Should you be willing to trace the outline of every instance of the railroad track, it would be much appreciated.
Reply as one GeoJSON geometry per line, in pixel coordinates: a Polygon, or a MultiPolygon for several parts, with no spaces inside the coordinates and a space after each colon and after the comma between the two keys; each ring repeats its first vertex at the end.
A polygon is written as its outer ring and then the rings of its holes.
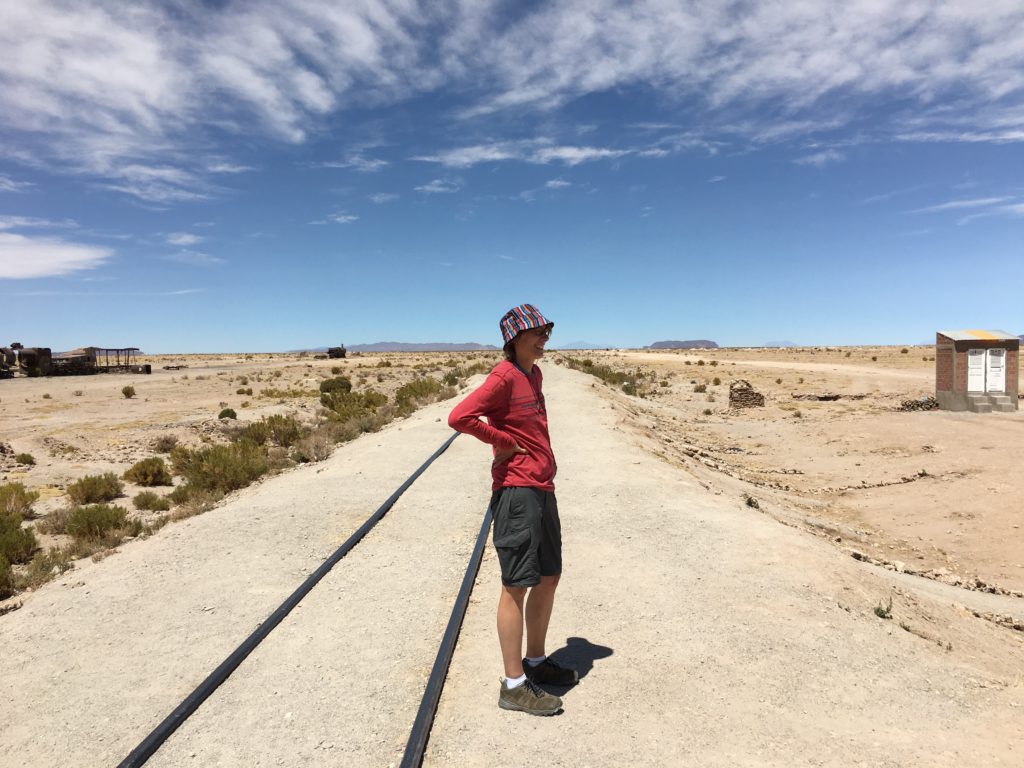
{"type": "MultiPolygon", "coordinates": [[[[377,524],[391,509],[402,495],[455,440],[460,434],[455,432],[333,553],[261,624],[119,763],[119,768],[134,768],[145,765],[167,740],[230,676],[312,590],[377,524]]],[[[445,630],[443,635],[412,726],[401,763],[402,768],[418,768],[422,763],[431,728],[483,554],[491,521],[491,512],[489,507],[484,516],[445,630]]]]}

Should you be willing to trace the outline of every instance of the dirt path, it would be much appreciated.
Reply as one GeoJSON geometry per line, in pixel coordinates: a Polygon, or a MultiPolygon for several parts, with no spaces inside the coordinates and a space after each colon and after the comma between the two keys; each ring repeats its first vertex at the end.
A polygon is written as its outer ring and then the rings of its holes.
{"type": "MultiPolygon", "coordinates": [[[[832,765],[911,766],[1016,765],[1022,748],[1015,725],[1024,711],[1024,637],[972,617],[942,594],[918,592],[912,582],[858,564],[826,544],[744,508],[739,500],[709,493],[690,477],[635,446],[588,377],[549,365],[545,368],[565,537],[566,576],[550,632],[551,650],[578,663],[585,679],[567,695],[565,714],[547,720],[502,712],[495,703],[500,665],[493,629],[497,563],[488,551],[430,741],[427,765],[520,765],[539,752],[548,765],[832,765]],[[892,620],[876,618],[872,608],[893,596],[892,620]]],[[[0,765],[111,765],[123,757],[449,434],[442,420],[452,403],[440,403],[342,448],[327,462],[266,481],[216,510],[168,528],[104,561],[80,567],[31,596],[22,609],[0,619],[0,693],[7,713],[0,725],[0,765]]],[[[485,448],[461,437],[371,533],[169,741],[150,765],[392,765],[398,760],[487,499],[488,463],[485,448]]]]}

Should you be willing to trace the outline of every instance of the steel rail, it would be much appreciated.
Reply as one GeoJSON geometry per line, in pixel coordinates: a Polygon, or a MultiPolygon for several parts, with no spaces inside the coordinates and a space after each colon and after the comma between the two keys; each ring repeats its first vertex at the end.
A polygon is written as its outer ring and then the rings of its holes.
{"type": "Polygon", "coordinates": [[[420,768],[444,684],[481,561],[492,519],[492,512],[489,506],[485,515],[451,615],[423,695],[406,747],[400,768],[420,768]]]}
{"type": "Polygon", "coordinates": [[[231,674],[244,660],[312,589],[386,514],[400,497],[412,484],[451,444],[461,434],[456,432],[441,445],[384,503],[376,512],[372,515],[315,571],[245,640],[190,694],[119,764],[117,768],[133,768],[144,765],[167,739],[231,674]]]}

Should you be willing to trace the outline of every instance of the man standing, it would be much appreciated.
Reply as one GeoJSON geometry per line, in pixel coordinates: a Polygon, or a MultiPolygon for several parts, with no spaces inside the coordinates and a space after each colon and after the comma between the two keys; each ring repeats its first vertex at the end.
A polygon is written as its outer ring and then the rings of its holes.
{"type": "Polygon", "coordinates": [[[533,306],[525,303],[508,311],[499,322],[506,359],[493,369],[484,383],[467,397],[448,416],[451,428],[474,436],[493,447],[492,488],[493,541],[501,567],[502,587],[497,610],[497,627],[505,674],[499,694],[499,707],[540,715],[554,715],[562,706],[561,699],[542,690],[537,683],[565,686],[578,682],[578,672],[560,666],[546,656],[545,640],[561,569],[561,532],[553,481],[557,468],[550,442],[540,369],[535,363],[543,356],[553,325],[533,306]],[[522,657],[524,616],[526,628],[526,656],[522,657]]]}

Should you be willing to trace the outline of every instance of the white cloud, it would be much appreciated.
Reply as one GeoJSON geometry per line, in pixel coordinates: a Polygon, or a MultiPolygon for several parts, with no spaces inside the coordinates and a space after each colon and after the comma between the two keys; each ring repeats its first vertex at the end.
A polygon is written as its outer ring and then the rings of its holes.
{"type": "Polygon", "coordinates": [[[399,199],[399,195],[394,193],[375,193],[368,196],[368,199],[375,204],[382,204],[395,201],[395,200],[399,199]]]}
{"type": "Polygon", "coordinates": [[[414,187],[414,191],[431,194],[440,194],[455,193],[461,188],[459,183],[455,181],[444,180],[440,179],[434,179],[426,184],[414,187]]]}
{"type": "Polygon", "coordinates": [[[36,185],[30,182],[21,182],[4,175],[0,175],[0,192],[22,192],[36,185]]]}
{"type": "Polygon", "coordinates": [[[369,173],[378,171],[388,166],[389,162],[385,160],[377,158],[368,158],[359,154],[355,154],[348,156],[344,161],[328,161],[320,164],[321,167],[344,169],[351,169],[365,173],[369,173]]]}
{"type": "Polygon", "coordinates": [[[165,239],[168,244],[178,246],[191,246],[202,242],[204,238],[190,233],[169,233],[165,239]]]}
{"type": "Polygon", "coordinates": [[[990,197],[986,198],[978,198],[957,200],[913,210],[911,213],[925,213],[977,208],[982,207],[990,207],[1006,201],[1011,198],[1003,197],[990,197]]]}
{"type": "Polygon", "coordinates": [[[721,175],[717,175],[711,177],[707,179],[707,183],[719,183],[726,180],[726,176],[721,175]]]}
{"type": "Polygon", "coordinates": [[[224,161],[211,163],[207,168],[210,173],[221,174],[237,174],[256,170],[251,166],[231,163],[224,161]]]}
{"type": "Polygon", "coordinates": [[[56,238],[31,238],[15,233],[0,232],[0,279],[25,279],[65,275],[74,272],[98,267],[105,263],[114,253],[111,249],[69,242],[56,238]]]}
{"type": "Polygon", "coordinates": [[[547,164],[558,161],[570,166],[589,161],[616,158],[637,152],[637,150],[622,150],[584,146],[554,145],[547,139],[537,139],[527,141],[501,142],[463,147],[412,158],[420,161],[438,163],[448,167],[463,168],[486,162],[519,161],[535,164],[547,164]]]}
{"type": "Polygon", "coordinates": [[[354,222],[360,218],[356,215],[354,215],[343,212],[338,212],[327,215],[324,219],[311,222],[309,223],[316,225],[322,225],[334,223],[339,224],[346,224],[354,222]]]}
{"type": "Polygon", "coordinates": [[[833,149],[828,149],[795,159],[793,162],[800,165],[810,165],[820,169],[830,164],[840,162],[846,158],[843,153],[833,149]]]}
{"type": "Polygon", "coordinates": [[[14,216],[0,216],[0,231],[12,229],[73,229],[78,227],[78,223],[73,220],[68,219],[57,221],[34,217],[14,216]]]}
{"type": "Polygon", "coordinates": [[[547,181],[544,186],[549,189],[561,189],[566,188],[572,186],[571,182],[566,181],[560,178],[547,181]]]}
{"type": "Polygon", "coordinates": [[[225,259],[202,252],[189,249],[184,249],[175,253],[164,256],[164,260],[196,266],[212,266],[225,263],[225,259]]]}

